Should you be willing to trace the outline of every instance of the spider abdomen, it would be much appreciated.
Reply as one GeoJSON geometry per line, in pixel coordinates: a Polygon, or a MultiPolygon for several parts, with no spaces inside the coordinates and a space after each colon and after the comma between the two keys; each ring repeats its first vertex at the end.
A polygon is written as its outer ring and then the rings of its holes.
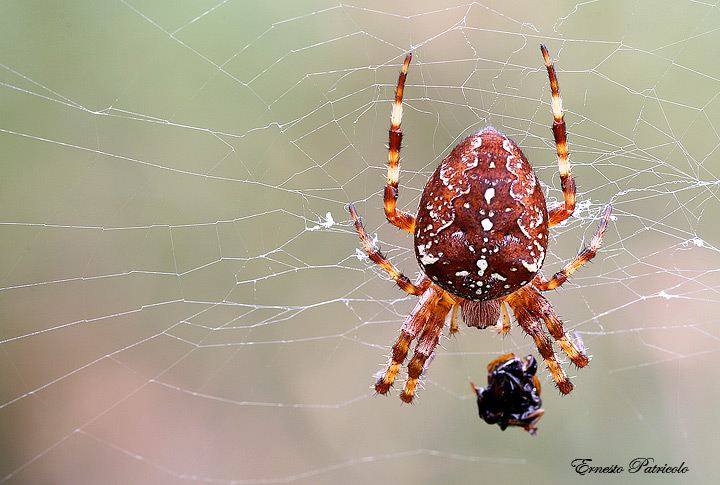
{"type": "Polygon", "coordinates": [[[415,225],[414,242],[416,257],[423,270],[433,282],[450,293],[465,299],[480,301],[495,299],[509,294],[528,283],[540,269],[545,257],[548,238],[548,215],[544,195],[533,170],[520,149],[507,137],[490,126],[461,141],[440,164],[428,181],[421,197],[415,225]]]}

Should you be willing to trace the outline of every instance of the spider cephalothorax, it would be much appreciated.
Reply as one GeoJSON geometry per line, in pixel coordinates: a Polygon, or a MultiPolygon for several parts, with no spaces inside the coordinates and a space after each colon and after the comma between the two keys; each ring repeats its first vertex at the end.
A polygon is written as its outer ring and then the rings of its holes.
{"type": "Polygon", "coordinates": [[[410,403],[426,362],[436,347],[448,314],[452,310],[450,333],[457,332],[457,309],[461,309],[464,321],[469,326],[484,328],[494,324],[503,316],[502,332],[510,330],[509,317],[504,305],[510,306],[518,323],[533,339],[562,393],[570,393],[572,386],[554,352],[551,339],[542,328],[542,322],[571,360],[580,368],[590,360],[566,334],[551,305],[539,292],[559,287],[572,273],[595,255],[610,217],[611,205],[606,206],[600,226],[589,247],[550,279],[545,279],[540,272],[546,253],[549,228],[573,215],[575,203],[575,183],[570,171],[562,106],[555,71],[546,48],[541,46],[551,84],[554,133],[564,202],[548,211],[542,190],[531,166],[518,146],[491,126],[469,136],[457,145],[438,167],[428,181],[421,197],[416,218],[396,208],[398,193],[399,155],[402,133],[400,128],[403,90],[411,55],[407,55],[399,79],[391,118],[388,177],[384,195],[386,216],[389,222],[414,234],[415,254],[423,273],[414,284],[373,246],[353,205],[349,209],[362,242],[371,259],[382,266],[403,290],[421,297],[402,327],[387,368],[375,387],[378,393],[386,393],[392,385],[414,339],[418,339],[413,357],[408,365],[408,377],[400,399],[410,403]]]}

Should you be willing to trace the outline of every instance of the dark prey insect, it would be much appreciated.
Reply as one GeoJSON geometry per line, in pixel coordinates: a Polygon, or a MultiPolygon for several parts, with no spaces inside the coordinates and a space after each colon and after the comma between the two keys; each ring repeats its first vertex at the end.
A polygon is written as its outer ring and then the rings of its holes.
{"type": "Polygon", "coordinates": [[[537,432],[537,421],[543,416],[544,410],[540,408],[542,402],[540,397],[541,387],[536,375],[537,363],[533,356],[529,355],[523,360],[516,358],[512,352],[494,360],[487,366],[488,372],[488,387],[476,387],[471,383],[472,388],[476,392],[479,415],[489,424],[498,424],[503,431],[509,426],[520,426],[533,435],[537,432]]]}
{"type": "Polygon", "coordinates": [[[511,329],[506,305],[510,307],[518,324],[533,338],[561,393],[568,394],[573,387],[556,356],[551,338],[543,329],[542,323],[574,364],[583,368],[590,360],[566,334],[550,303],[539,293],[561,286],[571,274],[594,256],[599,247],[611,214],[611,206],[607,205],[598,229],[589,246],[549,280],[540,271],[546,255],[549,228],[572,216],[575,205],[575,183],[570,171],[562,106],[555,70],[545,47],[541,45],[552,92],[553,130],[564,202],[548,211],[544,195],[535,173],[518,146],[507,137],[492,127],[487,127],[461,141],[440,164],[429,179],[421,196],[416,217],[397,208],[403,89],[412,54],[407,55],[399,77],[389,133],[388,175],[384,193],[385,214],[390,223],[414,235],[415,254],[422,271],[414,284],[376,249],[369,238],[353,205],[349,209],[363,245],[372,260],[388,272],[400,288],[420,298],[400,330],[400,334],[392,348],[389,364],[375,386],[377,393],[385,394],[389,390],[406,358],[411,342],[417,338],[414,354],[408,365],[408,376],[400,398],[406,402],[411,402],[426,361],[432,355],[442,333],[447,315],[451,312],[450,333],[458,332],[458,307],[467,326],[484,328],[497,323],[502,312],[502,332],[511,329]]]}

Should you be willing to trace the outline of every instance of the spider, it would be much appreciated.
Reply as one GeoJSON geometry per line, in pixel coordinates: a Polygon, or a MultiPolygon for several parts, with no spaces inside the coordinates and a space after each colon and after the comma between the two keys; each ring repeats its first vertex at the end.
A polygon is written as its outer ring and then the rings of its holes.
{"type": "Polygon", "coordinates": [[[387,182],[384,191],[385,214],[390,223],[413,234],[415,254],[422,271],[414,284],[372,244],[352,203],[348,207],[361,241],[371,260],[381,266],[403,291],[421,297],[401,328],[386,369],[374,386],[378,393],[387,394],[406,358],[412,341],[417,339],[414,354],[407,366],[407,378],[400,398],[409,403],[413,399],[419,379],[441,336],[447,316],[451,312],[449,330],[452,335],[458,331],[458,312],[467,325],[481,329],[497,323],[502,313],[501,333],[510,331],[510,319],[506,306],[511,309],[520,327],[533,338],[560,391],[567,395],[573,388],[554,351],[552,341],[541,325],[544,321],[549,332],[574,364],[583,368],[590,359],[566,334],[549,301],[539,293],[561,286],[570,275],[596,254],[609,221],[612,207],[607,205],[598,229],[589,246],[549,280],[539,273],[546,254],[549,228],[572,216],[575,205],[575,183],[571,174],[566,141],[566,129],[555,70],[545,45],[540,45],[551,85],[554,136],[564,202],[549,210],[535,173],[518,146],[495,128],[487,127],[461,141],[440,164],[429,179],[421,196],[416,217],[397,208],[403,90],[412,54],[406,56],[399,78],[391,118],[387,182]]]}
{"type": "Polygon", "coordinates": [[[475,387],[471,381],[471,386],[477,396],[477,403],[480,417],[490,424],[498,424],[503,431],[509,426],[521,426],[532,435],[536,434],[537,429],[536,424],[545,412],[540,407],[542,402],[540,397],[541,387],[536,375],[537,363],[533,356],[529,355],[523,360],[516,358],[512,352],[494,360],[487,366],[488,372],[488,387],[475,387]]]}

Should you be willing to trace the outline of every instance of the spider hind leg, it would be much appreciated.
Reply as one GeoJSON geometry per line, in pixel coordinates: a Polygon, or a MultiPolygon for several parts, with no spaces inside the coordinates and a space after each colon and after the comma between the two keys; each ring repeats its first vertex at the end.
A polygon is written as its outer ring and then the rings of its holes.
{"type": "Polygon", "coordinates": [[[416,388],[427,361],[433,353],[442,333],[447,315],[452,307],[456,302],[447,292],[433,285],[425,291],[400,330],[400,334],[392,348],[392,354],[386,369],[375,385],[375,390],[381,394],[387,393],[394,383],[395,379],[407,356],[411,342],[419,335],[413,356],[408,364],[408,377],[400,397],[405,402],[410,403],[414,397],[416,388]]]}
{"type": "Polygon", "coordinates": [[[526,285],[510,295],[505,300],[512,309],[518,323],[528,335],[533,338],[539,351],[550,371],[559,389],[564,395],[572,392],[573,386],[562,367],[554,351],[551,338],[543,329],[541,322],[545,322],[551,335],[560,345],[571,360],[579,367],[584,367],[589,361],[587,355],[566,335],[561,322],[554,312],[550,303],[532,285],[526,285]]]}
{"type": "Polygon", "coordinates": [[[410,403],[414,396],[417,385],[426,365],[426,361],[432,356],[442,334],[446,318],[451,309],[455,304],[455,300],[450,297],[448,293],[436,287],[429,291],[436,291],[440,293],[439,298],[433,309],[430,310],[428,319],[418,340],[413,356],[408,365],[408,376],[402,393],[400,397],[405,403],[410,403]]]}
{"type": "Polygon", "coordinates": [[[394,382],[398,372],[405,360],[411,343],[423,329],[431,315],[431,311],[436,305],[440,295],[434,291],[425,291],[401,328],[400,333],[392,348],[392,353],[385,371],[376,383],[375,388],[378,393],[383,394],[387,393],[394,382]]]}

